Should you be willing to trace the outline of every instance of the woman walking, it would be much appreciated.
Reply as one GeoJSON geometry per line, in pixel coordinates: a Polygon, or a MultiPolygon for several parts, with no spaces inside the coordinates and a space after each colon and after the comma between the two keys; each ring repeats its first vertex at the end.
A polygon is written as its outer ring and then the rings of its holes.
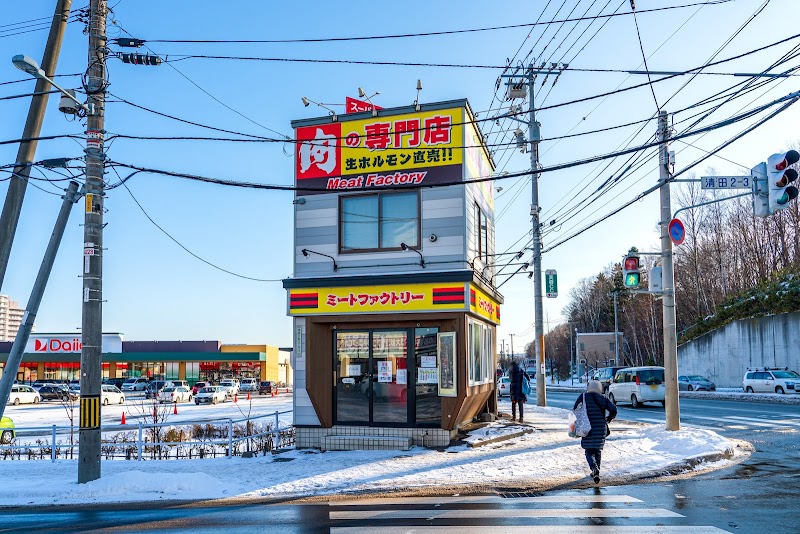
{"type": "Polygon", "coordinates": [[[601,452],[604,446],[606,438],[609,432],[607,423],[612,421],[617,416],[617,409],[614,403],[608,400],[602,393],[602,384],[598,381],[593,380],[588,383],[587,393],[581,395],[576,401],[573,409],[577,409],[581,402],[586,402],[586,410],[591,426],[590,433],[581,439],[581,446],[585,451],[585,456],[591,471],[592,478],[595,484],[600,483],[600,476],[601,452]]]}
{"type": "Polygon", "coordinates": [[[510,382],[510,396],[512,408],[512,421],[516,421],[516,408],[519,407],[519,422],[523,422],[523,407],[525,402],[527,402],[527,398],[523,391],[523,383],[524,379],[531,380],[528,375],[519,365],[517,361],[513,361],[509,374],[510,382]]]}

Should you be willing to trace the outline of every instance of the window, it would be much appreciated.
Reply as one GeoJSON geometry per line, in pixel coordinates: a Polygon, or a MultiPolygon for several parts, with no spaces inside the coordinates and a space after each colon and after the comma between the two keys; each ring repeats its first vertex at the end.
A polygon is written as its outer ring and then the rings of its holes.
{"type": "Polygon", "coordinates": [[[476,256],[482,260],[487,266],[489,263],[488,230],[488,220],[479,205],[476,202],[475,207],[475,230],[476,256]]]}
{"type": "Polygon", "coordinates": [[[412,248],[418,248],[420,243],[419,202],[419,193],[415,191],[411,192],[340,196],[339,225],[340,253],[388,250],[400,250],[402,242],[412,248]]]}
{"type": "Polygon", "coordinates": [[[468,377],[470,386],[482,384],[491,382],[493,370],[493,333],[491,327],[477,321],[470,320],[468,323],[468,339],[469,343],[468,354],[468,377]]]}
{"type": "Polygon", "coordinates": [[[609,351],[611,352],[615,352],[615,346],[614,342],[610,342],[609,345],[609,351]]]}

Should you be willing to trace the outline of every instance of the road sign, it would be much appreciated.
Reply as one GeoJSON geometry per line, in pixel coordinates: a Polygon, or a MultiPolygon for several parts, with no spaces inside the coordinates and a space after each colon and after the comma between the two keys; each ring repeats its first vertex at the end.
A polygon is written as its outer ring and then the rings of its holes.
{"type": "Polygon", "coordinates": [[[717,190],[740,189],[752,189],[753,177],[751,176],[703,176],[701,179],[701,188],[705,190],[717,190]]]}
{"type": "Polygon", "coordinates": [[[545,271],[546,298],[556,298],[558,295],[557,278],[557,274],[556,270],[550,269],[545,271]]]}
{"type": "Polygon", "coordinates": [[[678,219],[676,218],[671,220],[668,226],[668,230],[669,236],[672,241],[676,246],[682,244],[685,238],[685,229],[683,223],[678,219]]]}

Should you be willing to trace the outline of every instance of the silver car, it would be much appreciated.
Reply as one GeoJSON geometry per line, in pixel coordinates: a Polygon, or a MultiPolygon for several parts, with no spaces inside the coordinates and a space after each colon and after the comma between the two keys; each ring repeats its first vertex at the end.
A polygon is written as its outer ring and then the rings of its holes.
{"type": "Polygon", "coordinates": [[[684,391],[715,391],[716,388],[715,384],[705,377],[698,375],[680,375],[678,379],[679,390],[684,391]]]}

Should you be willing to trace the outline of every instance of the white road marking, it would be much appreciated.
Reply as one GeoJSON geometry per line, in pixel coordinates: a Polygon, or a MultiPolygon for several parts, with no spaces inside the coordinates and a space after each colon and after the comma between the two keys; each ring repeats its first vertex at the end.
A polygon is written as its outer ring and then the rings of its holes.
{"type": "Polygon", "coordinates": [[[329,506],[367,506],[376,505],[419,504],[437,505],[444,504],[488,504],[537,503],[557,503],[561,502],[580,503],[590,503],[594,502],[607,503],[641,503],[642,501],[626,495],[551,495],[528,497],[505,498],[498,496],[488,495],[490,496],[426,497],[386,498],[371,498],[337,502],[333,501],[329,502],[329,506]]]}
{"type": "Polygon", "coordinates": [[[592,517],[609,518],[675,518],[684,516],[666,509],[656,508],[599,508],[567,509],[563,508],[545,509],[524,509],[514,508],[513,510],[505,509],[437,509],[415,510],[404,509],[400,510],[374,510],[330,511],[330,520],[384,520],[407,519],[466,519],[478,517],[483,518],[588,518],[592,517]]]}
{"type": "Polygon", "coordinates": [[[604,525],[584,526],[505,526],[501,527],[491,526],[426,526],[422,527],[398,526],[377,527],[373,526],[357,527],[333,527],[329,530],[333,534],[371,534],[375,533],[386,534],[496,534],[500,531],[504,534],[667,534],[680,533],[703,534],[718,534],[728,532],[715,527],[705,526],[608,526],[604,525]]]}

